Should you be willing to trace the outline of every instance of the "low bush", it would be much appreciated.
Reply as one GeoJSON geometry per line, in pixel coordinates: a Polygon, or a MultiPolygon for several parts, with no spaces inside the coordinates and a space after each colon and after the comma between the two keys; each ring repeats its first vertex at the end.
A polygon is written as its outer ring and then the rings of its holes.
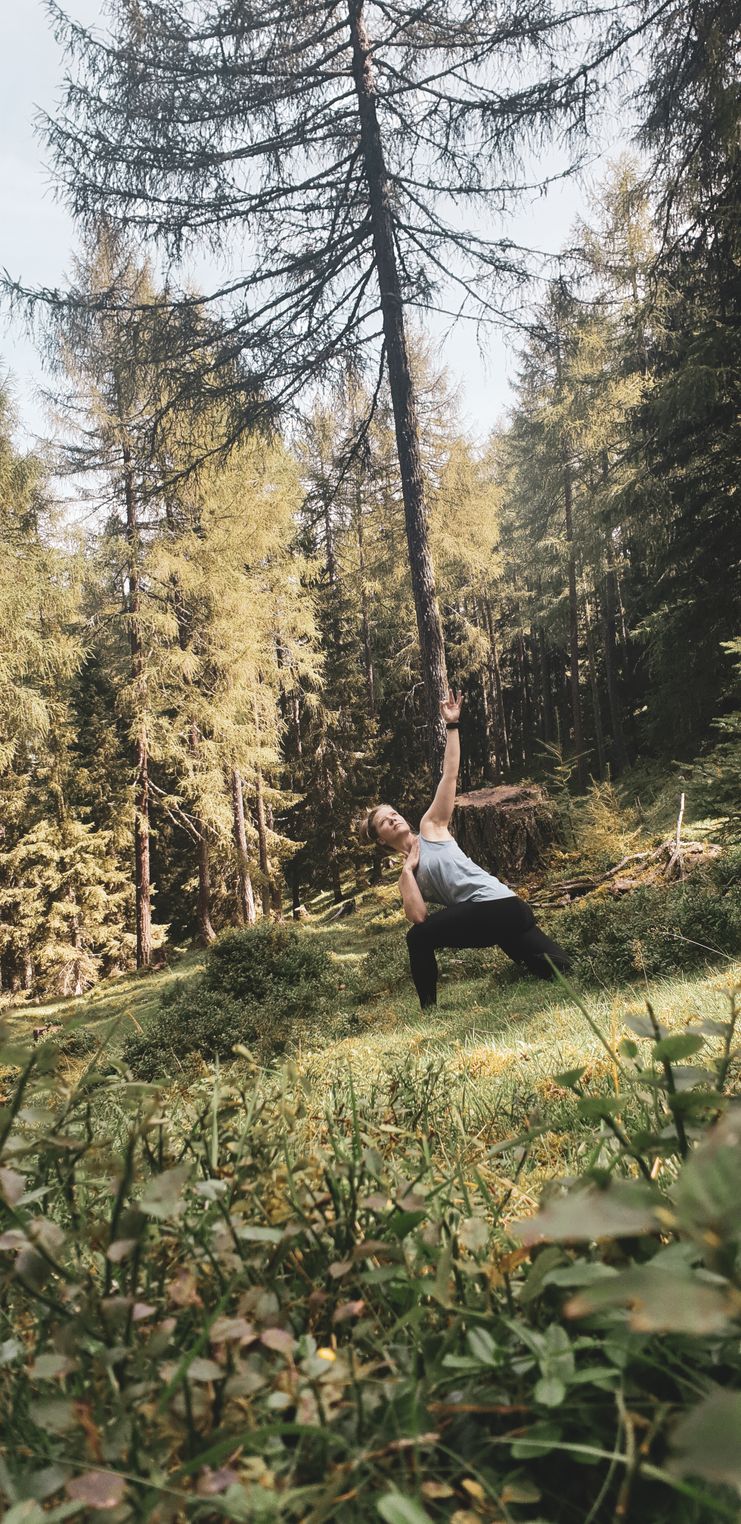
{"type": "Polygon", "coordinates": [[[374,999],[380,995],[393,992],[406,986],[410,981],[409,962],[405,934],[408,927],[406,922],[403,927],[396,926],[385,933],[383,938],[379,938],[347,977],[348,988],[353,998],[360,1002],[374,999]]]}
{"type": "Polygon", "coordinates": [[[252,1005],[272,998],[279,993],[282,1000],[289,1003],[294,1015],[313,1010],[317,1000],[333,988],[332,967],[328,954],[317,941],[289,926],[265,922],[245,931],[227,931],[209,947],[204,975],[206,989],[252,1005]]]}
{"type": "Polygon", "coordinates": [[[569,952],[578,978],[616,985],[644,974],[648,977],[669,975],[695,967],[725,954],[735,955],[741,943],[741,895],[736,891],[723,892],[713,882],[703,881],[667,887],[643,887],[617,898],[593,895],[561,912],[542,916],[544,927],[569,952]]]}
{"type": "Polygon", "coordinates": [[[295,1028],[321,1022],[337,985],[329,955],[306,935],[282,925],[263,925],[246,931],[229,931],[209,948],[203,975],[176,984],[163,995],[157,1014],[144,1034],[128,1039],[124,1051],[126,1063],[138,1078],[149,1080],[177,1072],[197,1057],[207,1060],[231,1058],[235,1044],[251,1048],[263,1061],[283,1051],[295,1028]]]}

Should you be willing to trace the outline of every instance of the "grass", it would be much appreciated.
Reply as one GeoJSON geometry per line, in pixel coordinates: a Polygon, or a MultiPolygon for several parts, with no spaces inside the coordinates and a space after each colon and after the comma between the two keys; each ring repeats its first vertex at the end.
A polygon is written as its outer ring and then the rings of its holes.
{"type": "Polygon", "coordinates": [[[705,1062],[712,1064],[741,966],[730,960],[687,974],[583,992],[525,977],[497,951],[442,953],[439,1006],[421,1013],[404,967],[404,925],[392,884],[359,897],[356,913],[333,923],[323,903],[302,930],[331,954],[343,987],[324,1031],[296,1032],[291,1052],[262,1072],[247,1054],[222,1067],[199,1062],[158,1087],[129,1083],[120,1063],[125,1037],[149,1024],[165,991],[196,976],[204,960],[192,953],[160,973],[112,980],[83,999],[16,1008],[15,1031],[59,1023],[90,1034],[103,1045],[103,1060],[78,1055],[41,1074],[9,1140],[4,1185],[12,1204],[22,1179],[26,1194],[5,1212],[29,1237],[6,1311],[0,1406],[10,1419],[10,1461],[0,1465],[0,1493],[26,1510],[29,1499],[105,1485],[111,1519],[208,1518],[420,1524],[536,1524],[589,1524],[636,1515],[665,1524],[702,1524],[734,1516],[732,1494],[698,1487],[736,1476],[738,1338],[724,1299],[735,1316],[740,1291],[724,1267],[736,1263],[735,1158],[694,1185],[683,1197],[697,1273],[679,1241],[617,1239],[609,1227],[581,1247],[583,1212],[609,1211],[615,1196],[594,1187],[614,1167],[619,1189],[642,1192],[629,1142],[643,1127],[652,1188],[668,1203],[680,1166],[660,1064],[646,1105],[644,1078],[622,1085],[611,1053],[649,1000],[665,1033],[710,1022],[705,1062]],[[563,1300],[626,1277],[650,1292],[656,1279],[645,1257],[670,1255],[698,1319],[662,1303],[641,1325],[610,1306],[576,1322],[563,1300]],[[568,1241],[523,1249],[516,1223],[535,1214],[545,1180],[592,1181],[571,1207],[557,1188],[554,1207],[572,1213],[568,1241]],[[619,1090],[619,1140],[569,1087],[563,1071],[579,1066],[588,1104],[619,1090]],[[671,1469],[684,1423],[690,1436],[689,1483],[671,1469]],[[712,1422],[728,1451],[705,1464],[702,1424],[712,1422]],[[708,1236],[703,1227],[721,1185],[731,1201],[708,1236]],[[363,999],[364,954],[376,951],[375,997],[363,999]],[[723,1337],[703,1332],[708,1296],[715,1320],[723,1299],[723,1337]]]}
{"type": "MultiPolygon", "coordinates": [[[[318,1126],[324,1114],[328,1092],[334,1087],[345,1097],[349,1077],[362,1100],[405,1068],[413,1085],[432,1065],[443,1076],[453,1128],[463,1148],[467,1130],[485,1131],[489,1143],[512,1134],[534,1113],[554,1111],[554,1076],[581,1064],[609,1084],[610,1064],[604,1048],[570,990],[525,976],[498,951],[439,954],[441,975],[437,1010],[421,1012],[410,981],[364,1002],[341,990],[336,1013],[321,1041],[297,1034],[291,1056],[318,1126]]],[[[109,980],[83,998],[17,1008],[12,1015],[17,1029],[57,1024],[89,1031],[116,1060],[130,1032],[145,1029],[165,991],[176,981],[190,980],[203,967],[202,956],[191,952],[161,972],[109,980]]],[[[643,1012],[648,998],[667,1033],[706,1019],[726,1020],[730,993],[741,986],[741,961],[727,961],[692,973],[589,992],[583,997],[590,1018],[613,1046],[626,1034],[625,1017],[643,1012]]],[[[406,925],[396,905],[393,885],[361,896],[355,914],[333,922],[323,905],[304,927],[304,935],[319,939],[342,970],[357,970],[369,948],[400,949],[406,925]]],[[[563,1167],[564,1149],[581,1147],[583,1128],[569,1142],[562,1137],[563,1117],[556,1106],[553,1136],[538,1150],[537,1175],[563,1167]]],[[[181,1101],[194,1073],[188,1069],[176,1085],[181,1101]]],[[[67,1066],[71,1080],[87,1060],[71,1056],[67,1066]]]]}

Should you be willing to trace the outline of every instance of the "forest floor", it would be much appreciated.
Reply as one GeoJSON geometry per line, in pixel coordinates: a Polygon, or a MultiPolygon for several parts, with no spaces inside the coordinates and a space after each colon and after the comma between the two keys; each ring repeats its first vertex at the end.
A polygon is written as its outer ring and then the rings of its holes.
{"type": "MultiPolygon", "coordinates": [[[[353,913],[336,920],[329,895],[313,899],[301,933],[319,940],[339,969],[340,985],[336,1008],[322,1027],[297,1036],[289,1054],[318,1100],[335,1082],[345,1091],[349,1073],[359,1095],[368,1096],[402,1069],[434,1067],[444,1078],[450,1103],[464,1108],[470,1123],[477,1113],[498,1115],[503,1135],[541,1106],[547,1111],[557,1091],[552,1076],[584,1064],[596,1078],[610,1067],[603,1039],[614,1049],[622,1036],[630,1035],[626,1021],[643,1013],[649,1000],[664,1031],[683,1030],[705,1020],[727,1020],[731,996],[741,988],[741,959],[723,954],[699,968],[648,979],[637,971],[634,979],[609,985],[547,984],[524,973],[497,950],[441,953],[437,1010],[421,1012],[406,968],[405,922],[399,902],[394,869],[380,888],[361,891],[353,913]],[[376,993],[362,995],[364,960],[367,953],[375,963],[376,993]]],[[[6,1013],[17,1030],[68,1028],[95,1036],[110,1059],[119,1060],[127,1037],[145,1032],[163,997],[176,983],[182,987],[203,970],[204,953],[190,950],[177,955],[166,969],[105,980],[82,998],[26,1004],[6,1013]]],[[[615,798],[594,794],[576,822],[573,844],[553,855],[544,879],[552,883],[670,834],[681,780],[660,784],[650,775],[644,780],[634,777],[629,805],[623,797],[617,816],[615,798]],[[638,784],[651,802],[635,804],[638,784]]],[[[693,820],[690,805],[685,822],[686,835],[700,841],[713,835],[713,821],[693,820]]],[[[75,1054],[73,1043],[66,1062],[71,1080],[90,1062],[91,1052],[75,1054]]],[[[544,876],[536,876],[520,890],[531,897],[542,889],[544,876]]],[[[174,1083],[183,1091],[194,1076],[188,1067],[174,1083]]]]}
{"type": "MultiPolygon", "coordinates": [[[[148,1518],[161,1489],[174,1500],[170,1518],[203,1518],[216,1485],[228,1487],[220,1517],[479,1524],[541,1516],[571,1524],[624,1516],[621,1465],[632,1480],[631,1516],[699,1524],[736,1515],[733,1495],[700,1495],[695,1478],[737,1481],[737,1408],[727,1421],[728,1454],[691,1458],[691,1486],[665,1466],[668,1424],[697,1423],[697,1403],[717,1382],[719,1357],[732,1404],[738,1387],[737,1335],[721,1344],[686,1256],[679,1299],[636,1324],[608,1308],[601,1323],[578,1326],[552,1286],[589,1286],[617,1273],[628,1249],[601,1213],[615,1197],[592,1189],[615,1169],[620,1190],[636,1191],[636,1150],[650,1148],[651,1188],[671,1193],[682,1158],[674,1100],[719,1075],[726,1033],[725,1096],[739,1092],[741,1060],[729,1019],[741,987],[737,872],[730,852],[704,876],[616,897],[602,890],[554,914],[561,928],[587,927],[585,977],[549,984],[526,975],[497,949],[440,953],[439,1006],[422,1013],[410,980],[395,869],[379,888],[356,891],[354,911],[339,918],[327,895],[313,900],[299,934],[324,949],[336,974],[331,1004],[291,1034],[286,1050],[262,1067],[246,1048],[228,1065],[168,1051],[163,1080],[131,1082],[125,1041],[150,1029],[156,1047],[159,1002],[180,989],[185,1023],[199,1012],[205,954],[186,950],[161,971],[109,979],[82,998],[18,1006],[8,1013],[14,1033],[59,1036],[59,1061],[38,1075],[19,1113],[19,1133],[36,1129],[38,1153],[23,1154],[28,1202],[66,1226],[76,1265],[92,1263],[83,1306],[104,1333],[91,1340],[68,1299],[55,1301],[77,1360],[64,1401],[36,1401],[34,1383],[58,1379],[57,1330],[32,1286],[8,1334],[27,1328],[35,1363],[0,1362],[4,1409],[21,1415],[21,1464],[43,1455],[53,1488],[90,1461],[79,1435],[46,1429],[73,1396],[90,1433],[116,1435],[117,1397],[102,1359],[113,1304],[108,1285],[135,1286],[143,1328],[131,1337],[138,1364],[126,1394],[144,1440],[132,1462],[128,1448],[105,1452],[108,1484],[143,1499],[148,1518]],[[249,1337],[232,1397],[219,1410],[208,1394],[223,1367],[200,1354],[215,1319],[249,1337]],[[554,1199],[576,1214],[542,1253],[520,1243],[543,1198],[559,1179],[554,1199]],[[134,1162],[124,1184],[147,1217],[134,1257],[109,1186],[123,1159],[134,1162]],[[647,1001],[663,1035],[689,1033],[666,1083],[646,1023],[647,1001]],[[680,939],[658,912],[670,894],[691,905],[680,939]],[[72,1131],[79,1140],[73,1191],[57,1164],[72,1131]],[[599,983],[597,970],[613,970],[615,953],[635,976],[599,983]],[[717,949],[704,965],[679,967],[710,941],[717,949]],[[221,1232],[221,1202],[230,1191],[232,1233],[221,1232]],[[619,1419],[623,1388],[630,1393],[630,1436],[619,1419]],[[45,1134],[55,1107],[62,1113],[61,1141],[45,1134]],[[193,1371],[182,1406],[173,1383],[193,1371]],[[647,1425],[636,1462],[633,1421],[647,1425]],[[258,1335],[244,1318],[258,1315],[267,1325],[258,1335]]],[[[650,821],[594,795],[545,873],[517,887],[530,896],[666,839],[676,816],[670,794],[650,821]]],[[[644,1274],[646,1254],[685,1254],[655,1234],[642,1240],[631,1273],[644,1274]]],[[[687,838],[714,839],[713,823],[689,820],[687,838]]],[[[728,1263],[736,1254],[734,1206],[728,1208],[728,1263]]],[[[707,1266],[718,1286],[714,1228],[707,1266]]],[[[737,1179],[735,1156],[717,1179],[737,1179]]],[[[11,1191],[20,1180],[11,1167],[2,1172],[11,1191]]]]}
{"type": "MultiPolygon", "coordinates": [[[[410,980],[363,1002],[344,992],[321,1040],[298,1041],[290,1054],[318,1108],[334,1084],[345,1094],[350,1074],[359,1100],[369,1101],[375,1088],[407,1082],[421,1086],[423,1073],[434,1071],[452,1110],[458,1109],[463,1132],[497,1118],[500,1137],[511,1136],[534,1111],[550,1112],[561,1093],[553,1077],[577,1066],[587,1066],[586,1080],[609,1073],[611,1066],[598,1031],[614,1049],[622,1036],[631,1036],[625,1020],[645,1012],[648,999],[665,1033],[695,1028],[706,1019],[727,1020],[731,994],[741,988],[741,960],[725,959],[690,972],[588,990],[545,983],[523,973],[498,951],[439,954],[441,972],[437,1010],[421,1012],[410,980]]],[[[162,972],[106,981],[83,998],[22,1007],[9,1014],[16,1029],[68,1026],[95,1036],[111,1059],[119,1059],[126,1037],[146,1029],[163,995],[176,982],[187,984],[203,967],[203,954],[188,952],[162,972]]],[[[305,926],[305,935],[318,938],[341,968],[356,969],[369,951],[389,959],[393,970],[405,954],[403,920],[396,910],[394,886],[367,893],[353,915],[331,923],[326,908],[305,926]]],[[[539,1163],[544,1171],[563,1165],[570,1150],[564,1137],[561,1147],[546,1149],[539,1163]]],[[[75,1079],[92,1056],[71,1054],[66,1061],[69,1079],[75,1079]]],[[[174,1084],[183,1095],[195,1074],[188,1068],[174,1084]]]]}

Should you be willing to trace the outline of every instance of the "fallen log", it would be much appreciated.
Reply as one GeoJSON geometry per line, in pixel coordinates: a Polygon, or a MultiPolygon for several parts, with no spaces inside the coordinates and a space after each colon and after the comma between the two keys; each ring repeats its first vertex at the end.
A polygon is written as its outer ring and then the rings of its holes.
{"type": "Polygon", "coordinates": [[[548,886],[538,895],[533,895],[530,901],[534,908],[553,908],[566,905],[606,885],[610,885],[610,892],[616,896],[646,885],[669,881],[676,877],[685,877],[688,870],[715,860],[721,853],[721,846],[712,843],[682,842],[680,855],[677,851],[677,838],[670,838],[654,848],[626,856],[617,864],[601,874],[588,878],[567,880],[548,886]],[[626,877],[624,871],[632,866],[637,871],[626,877]]]}
{"type": "Polygon", "coordinates": [[[355,898],[351,898],[340,903],[326,918],[326,924],[331,924],[336,921],[351,914],[355,913],[357,907],[355,898]]]}

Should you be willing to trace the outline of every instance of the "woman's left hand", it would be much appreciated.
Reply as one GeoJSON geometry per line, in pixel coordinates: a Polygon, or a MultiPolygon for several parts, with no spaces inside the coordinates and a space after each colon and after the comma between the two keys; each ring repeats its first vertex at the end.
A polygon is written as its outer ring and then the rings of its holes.
{"type": "Polygon", "coordinates": [[[463,698],[462,691],[460,691],[455,696],[451,687],[449,688],[447,698],[441,702],[440,707],[443,720],[447,723],[459,722],[463,698]]]}

